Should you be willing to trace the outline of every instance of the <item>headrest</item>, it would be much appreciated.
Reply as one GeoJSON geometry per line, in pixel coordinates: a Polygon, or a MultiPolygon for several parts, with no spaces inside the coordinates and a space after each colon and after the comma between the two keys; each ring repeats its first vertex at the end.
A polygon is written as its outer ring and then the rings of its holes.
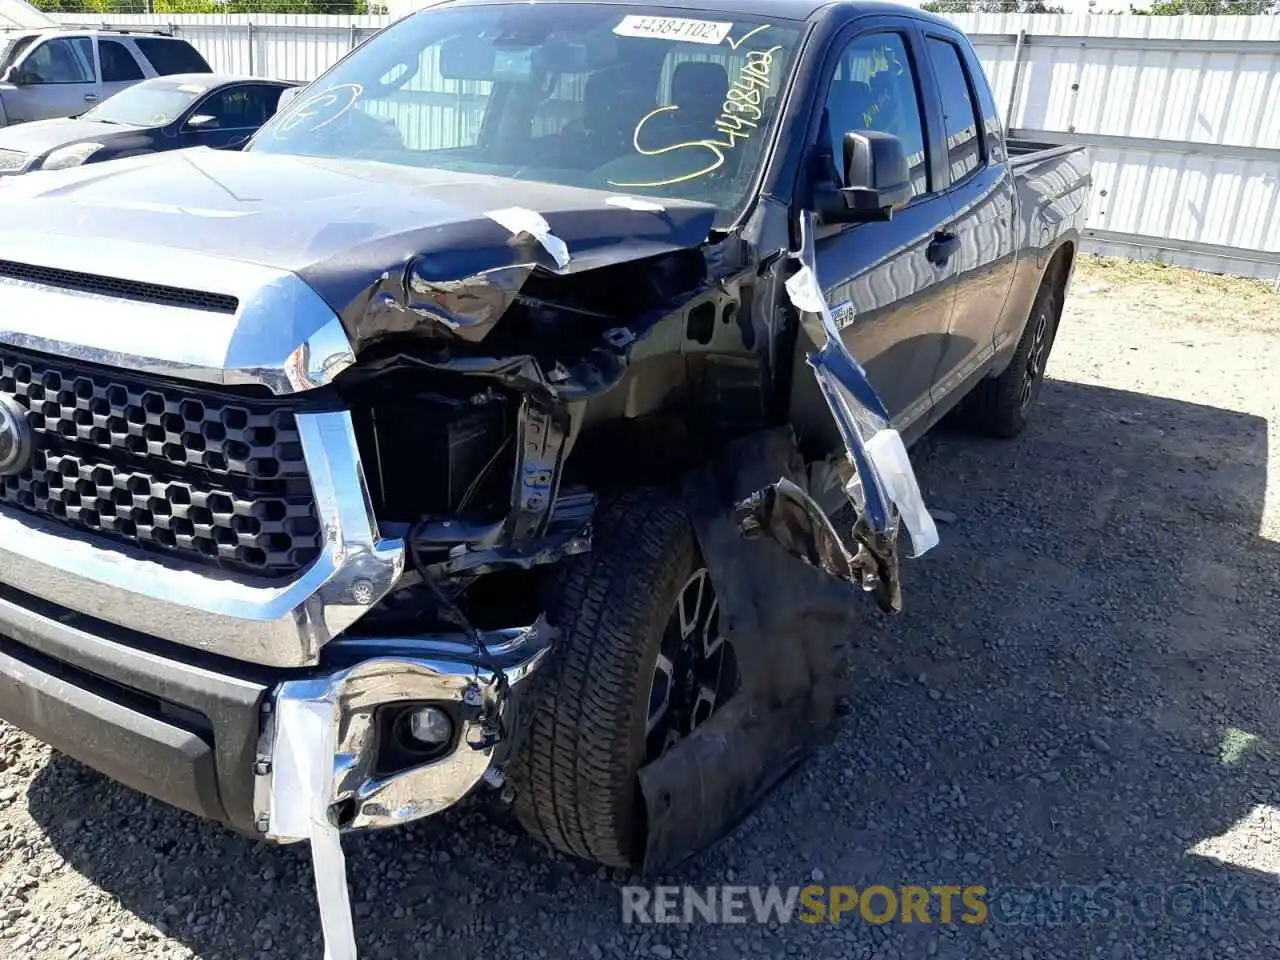
{"type": "Polygon", "coordinates": [[[680,63],[673,70],[671,85],[671,102],[683,109],[691,107],[707,109],[713,106],[718,109],[723,103],[729,88],[728,72],[721,63],[689,61],[680,63]]]}

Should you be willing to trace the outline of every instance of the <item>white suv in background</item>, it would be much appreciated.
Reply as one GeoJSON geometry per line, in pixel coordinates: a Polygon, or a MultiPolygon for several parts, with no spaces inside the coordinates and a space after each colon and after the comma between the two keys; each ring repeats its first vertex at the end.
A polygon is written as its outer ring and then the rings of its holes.
{"type": "Polygon", "coordinates": [[[26,121],[75,116],[122,89],[148,77],[184,73],[209,73],[211,69],[200,53],[186,41],[158,32],[82,29],[63,27],[0,33],[0,126],[26,121]]]}

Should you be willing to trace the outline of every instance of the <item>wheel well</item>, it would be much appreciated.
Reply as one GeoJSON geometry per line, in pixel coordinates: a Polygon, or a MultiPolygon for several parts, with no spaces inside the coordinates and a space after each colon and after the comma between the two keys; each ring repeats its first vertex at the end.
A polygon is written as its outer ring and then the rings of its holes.
{"type": "Polygon", "coordinates": [[[1075,254],[1075,244],[1069,240],[1061,246],[1054,254],[1046,270],[1042,280],[1042,284],[1051,284],[1060,296],[1065,290],[1066,282],[1071,272],[1075,254]]]}

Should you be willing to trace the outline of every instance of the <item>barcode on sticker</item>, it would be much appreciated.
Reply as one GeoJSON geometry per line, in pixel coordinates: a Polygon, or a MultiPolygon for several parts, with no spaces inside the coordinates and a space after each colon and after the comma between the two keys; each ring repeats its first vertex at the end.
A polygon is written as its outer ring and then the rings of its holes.
{"type": "Polygon", "coordinates": [[[732,29],[733,23],[678,18],[632,15],[627,15],[612,31],[618,36],[667,39],[714,45],[722,43],[732,29]]]}

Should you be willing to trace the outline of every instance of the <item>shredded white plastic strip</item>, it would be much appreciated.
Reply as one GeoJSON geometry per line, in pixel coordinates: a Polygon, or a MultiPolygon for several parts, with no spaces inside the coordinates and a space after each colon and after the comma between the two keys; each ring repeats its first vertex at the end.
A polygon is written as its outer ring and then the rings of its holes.
{"type": "Polygon", "coordinates": [[[792,304],[799,310],[821,316],[829,310],[813,269],[808,264],[804,264],[785,282],[785,287],[792,304]]]}
{"type": "Polygon", "coordinates": [[[902,521],[906,525],[912,549],[908,556],[918,557],[938,544],[939,536],[933,517],[925,506],[905,445],[896,429],[886,429],[878,432],[865,442],[866,450],[885,492],[898,508],[902,521]]]}
{"type": "Polygon", "coordinates": [[[555,261],[560,269],[566,268],[570,262],[570,256],[566,245],[563,240],[551,233],[550,226],[542,215],[532,210],[516,207],[512,207],[488,212],[484,214],[507,229],[514,235],[527,234],[535,238],[555,261]]]}
{"type": "Polygon", "coordinates": [[[357,960],[357,956],[345,861],[338,828],[327,818],[333,790],[333,761],[336,745],[334,706],[322,701],[280,699],[277,706],[269,816],[271,833],[278,838],[310,839],[318,905],[325,944],[325,960],[357,960]]]}

